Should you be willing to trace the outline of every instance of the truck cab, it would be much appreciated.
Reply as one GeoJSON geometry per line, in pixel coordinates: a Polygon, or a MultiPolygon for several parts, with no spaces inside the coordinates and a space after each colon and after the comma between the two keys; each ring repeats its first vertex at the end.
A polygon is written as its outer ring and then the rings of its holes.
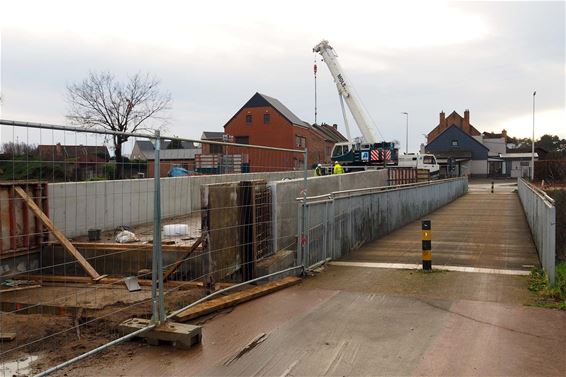
{"type": "Polygon", "coordinates": [[[431,177],[439,175],[439,166],[436,159],[434,155],[430,154],[409,153],[407,154],[399,155],[398,164],[399,167],[410,167],[420,169],[427,169],[430,173],[431,177]]]}

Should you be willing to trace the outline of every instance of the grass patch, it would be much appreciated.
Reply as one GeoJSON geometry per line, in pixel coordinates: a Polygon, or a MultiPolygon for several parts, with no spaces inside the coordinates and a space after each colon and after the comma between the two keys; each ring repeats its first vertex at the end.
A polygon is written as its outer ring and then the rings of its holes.
{"type": "Polygon", "coordinates": [[[562,262],[556,266],[556,280],[554,285],[550,285],[547,275],[542,268],[536,268],[531,271],[529,282],[529,290],[536,292],[538,296],[535,305],[536,306],[555,309],[566,310],[566,262],[562,262]]]}

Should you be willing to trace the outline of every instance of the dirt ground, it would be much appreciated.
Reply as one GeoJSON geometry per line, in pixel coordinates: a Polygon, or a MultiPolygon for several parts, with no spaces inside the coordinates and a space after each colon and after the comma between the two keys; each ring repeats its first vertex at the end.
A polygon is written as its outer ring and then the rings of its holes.
{"type": "MultiPolygon", "coordinates": [[[[3,369],[3,365],[32,355],[39,357],[32,363],[30,371],[23,373],[36,373],[63,362],[97,347],[120,336],[117,330],[118,324],[131,317],[150,318],[151,314],[151,305],[149,297],[145,297],[146,292],[142,291],[144,298],[135,303],[126,303],[122,300],[112,304],[108,303],[101,309],[87,309],[81,310],[75,315],[29,314],[17,314],[2,312],[0,316],[0,332],[5,333],[13,332],[17,334],[15,339],[10,342],[0,342],[0,373],[3,369]]],[[[204,296],[204,290],[199,287],[188,290],[170,292],[166,297],[166,305],[171,311],[180,308],[204,296]]],[[[116,357],[117,352],[122,356],[133,355],[136,349],[146,347],[145,342],[127,342],[118,349],[113,349],[108,353],[95,358],[99,363],[106,357],[116,357]]]]}

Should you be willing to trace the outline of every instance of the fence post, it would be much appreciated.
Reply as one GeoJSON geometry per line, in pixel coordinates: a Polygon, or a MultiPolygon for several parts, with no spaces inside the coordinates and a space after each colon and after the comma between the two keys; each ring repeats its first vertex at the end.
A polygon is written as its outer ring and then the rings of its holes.
{"type": "Polygon", "coordinates": [[[152,323],[162,323],[165,319],[164,297],[163,290],[163,265],[161,249],[161,208],[160,175],[160,143],[161,139],[159,130],[155,130],[155,137],[154,166],[154,224],[153,237],[152,260],[152,323]],[[157,291],[159,288],[159,296],[157,291]]]}
{"type": "Polygon", "coordinates": [[[303,264],[305,270],[308,267],[305,262],[307,260],[306,251],[307,251],[306,244],[308,242],[307,237],[306,228],[307,230],[306,217],[307,206],[306,203],[307,194],[308,176],[308,151],[306,147],[304,150],[304,162],[303,166],[304,172],[303,186],[302,193],[303,201],[302,210],[301,233],[301,244],[302,258],[300,259],[303,264]]]}

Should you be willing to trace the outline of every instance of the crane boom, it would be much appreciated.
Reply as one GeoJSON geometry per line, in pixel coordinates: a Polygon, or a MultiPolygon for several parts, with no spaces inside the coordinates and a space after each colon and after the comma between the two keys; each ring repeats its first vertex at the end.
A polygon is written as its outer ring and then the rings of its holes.
{"type": "Polygon", "coordinates": [[[367,143],[377,143],[378,139],[375,134],[375,130],[371,125],[370,118],[353,89],[353,87],[348,79],[345,75],[337,59],[337,55],[334,49],[329,45],[328,41],[324,40],[313,48],[313,51],[319,53],[322,57],[335,81],[339,94],[345,101],[357,125],[361,132],[363,137],[367,143]]]}

